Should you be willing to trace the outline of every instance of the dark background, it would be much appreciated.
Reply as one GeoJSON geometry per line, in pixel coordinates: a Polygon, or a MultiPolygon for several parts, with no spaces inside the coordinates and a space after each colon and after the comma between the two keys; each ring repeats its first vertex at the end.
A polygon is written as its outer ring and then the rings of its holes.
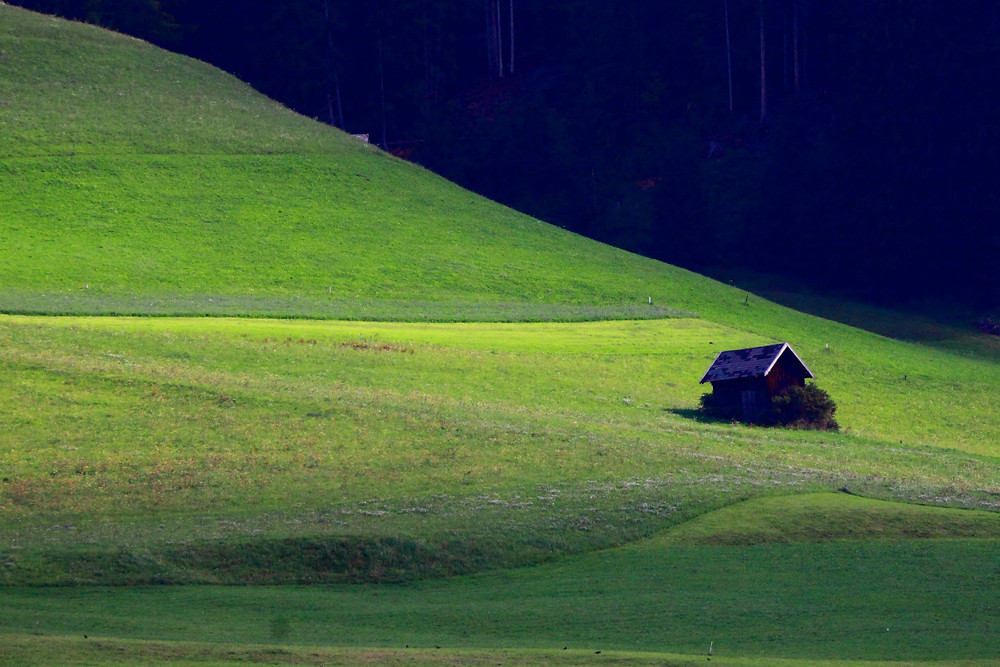
{"type": "Polygon", "coordinates": [[[500,202],[590,237],[715,276],[752,270],[780,276],[789,283],[887,305],[939,298],[985,312],[1000,306],[1000,223],[998,151],[1000,147],[1000,3],[991,1],[889,0],[243,0],[19,0],[15,4],[127,32],[219,66],[301,113],[344,128],[500,202]]]}

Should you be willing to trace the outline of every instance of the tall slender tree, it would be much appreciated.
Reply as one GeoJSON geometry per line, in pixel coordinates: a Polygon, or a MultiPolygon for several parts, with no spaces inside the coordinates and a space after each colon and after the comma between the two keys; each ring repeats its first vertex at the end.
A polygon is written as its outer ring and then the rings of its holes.
{"type": "MultiPolygon", "coordinates": [[[[485,4],[486,14],[486,40],[489,75],[503,78],[505,71],[504,61],[503,6],[501,0],[486,0],[485,4]]],[[[509,73],[513,73],[514,63],[513,59],[514,37],[513,0],[508,0],[509,47],[508,60],[509,73]]]]}
{"type": "Polygon", "coordinates": [[[726,41],[727,74],[728,80],[729,108],[730,115],[733,111],[733,88],[732,65],[731,50],[730,27],[729,21],[728,0],[724,0],[725,33],[726,41]]]}
{"type": "Polygon", "coordinates": [[[498,41],[498,28],[496,24],[496,4],[498,0],[485,0],[486,38],[487,62],[487,70],[491,77],[496,72],[499,46],[498,41]]]}
{"type": "Polygon", "coordinates": [[[500,0],[495,0],[495,7],[496,19],[495,24],[496,28],[497,58],[498,77],[502,78],[504,74],[503,53],[502,26],[501,7],[500,0]]]}
{"type": "Polygon", "coordinates": [[[766,63],[765,33],[764,12],[764,0],[760,0],[759,7],[760,48],[760,121],[763,123],[766,117],[767,109],[766,63]]]}
{"type": "Polygon", "coordinates": [[[800,91],[800,71],[799,48],[799,5],[798,0],[793,0],[793,78],[795,91],[800,91]]]}
{"type": "Polygon", "coordinates": [[[381,146],[383,150],[387,150],[387,120],[385,86],[384,59],[382,32],[382,24],[381,1],[375,0],[376,12],[376,32],[378,59],[378,69],[380,100],[381,122],[381,146]]]}
{"type": "Polygon", "coordinates": [[[514,0],[509,0],[509,55],[508,59],[509,63],[509,73],[514,74],[514,0]]]}
{"type": "Polygon", "coordinates": [[[333,22],[330,11],[329,0],[323,0],[323,4],[327,42],[327,60],[332,91],[327,90],[327,102],[330,124],[345,130],[345,127],[338,74],[336,63],[336,51],[334,39],[333,22]]]}

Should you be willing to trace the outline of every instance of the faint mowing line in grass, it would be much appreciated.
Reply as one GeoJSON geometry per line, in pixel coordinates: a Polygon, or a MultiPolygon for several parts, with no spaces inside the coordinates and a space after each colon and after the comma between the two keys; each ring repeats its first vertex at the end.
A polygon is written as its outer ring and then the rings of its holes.
{"type": "Polygon", "coordinates": [[[65,293],[57,294],[7,290],[0,293],[0,313],[15,315],[206,317],[229,316],[252,318],[315,319],[358,321],[431,322],[572,322],[615,320],[642,320],[698,317],[695,313],[663,306],[642,304],[562,304],[519,302],[474,302],[458,301],[326,299],[295,295],[254,296],[250,295],[183,295],[151,296],[65,293]]]}

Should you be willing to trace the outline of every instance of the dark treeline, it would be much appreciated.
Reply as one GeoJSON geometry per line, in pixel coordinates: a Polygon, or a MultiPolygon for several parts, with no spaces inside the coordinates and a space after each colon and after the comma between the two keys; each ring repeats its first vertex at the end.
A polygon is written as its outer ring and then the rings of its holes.
{"type": "Polygon", "coordinates": [[[318,0],[22,0],[16,4],[125,31],[224,68],[300,112],[360,134],[479,193],[580,233],[699,271],[731,267],[781,274],[820,287],[884,302],[937,296],[984,308],[998,305],[1000,240],[1000,119],[996,89],[1000,83],[1000,3],[925,0],[318,0]]]}

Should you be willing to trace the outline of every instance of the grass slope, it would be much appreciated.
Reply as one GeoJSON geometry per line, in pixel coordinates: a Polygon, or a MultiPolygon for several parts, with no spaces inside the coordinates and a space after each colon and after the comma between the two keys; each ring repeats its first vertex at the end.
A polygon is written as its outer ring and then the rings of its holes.
{"type": "MultiPolygon", "coordinates": [[[[657,284],[670,275],[693,284],[694,276],[588,241],[496,205],[332,129],[289,112],[220,71],[123,36],[2,6],[0,10],[0,122],[6,140],[0,152],[0,220],[5,240],[0,252],[0,307],[8,312],[245,313],[390,318],[500,319],[552,317],[552,304],[624,308],[617,316],[663,316],[663,309],[646,307],[648,296],[666,296],[657,284]]],[[[603,311],[556,311],[554,316],[587,319],[603,311]]]]}
{"type": "MultiPolygon", "coordinates": [[[[125,37],[0,5],[0,231],[0,311],[30,313],[173,313],[398,320],[411,322],[0,317],[0,630],[17,646],[37,647],[32,624],[48,633],[253,643],[559,648],[567,643],[623,650],[703,652],[710,641],[745,657],[979,660],[995,655],[995,514],[1000,493],[1000,413],[993,409],[1000,351],[980,338],[933,348],[894,341],[796,312],[681,270],[594,243],[495,205],[337,132],[284,110],[221,72],[125,37]],[[701,374],[720,348],[790,341],[838,402],[845,434],[790,432],[702,422],[695,414],[701,374]],[[33,588],[32,584],[324,582],[334,587],[33,588]],[[875,503],[843,494],[800,495],[843,488],[866,496],[957,508],[953,512],[875,503]],[[570,323],[484,324],[496,320],[576,320],[570,323]]],[[[37,655],[64,655],[68,640],[52,640],[37,655]]],[[[179,651],[177,661],[199,661],[197,649],[179,651]]]]}

